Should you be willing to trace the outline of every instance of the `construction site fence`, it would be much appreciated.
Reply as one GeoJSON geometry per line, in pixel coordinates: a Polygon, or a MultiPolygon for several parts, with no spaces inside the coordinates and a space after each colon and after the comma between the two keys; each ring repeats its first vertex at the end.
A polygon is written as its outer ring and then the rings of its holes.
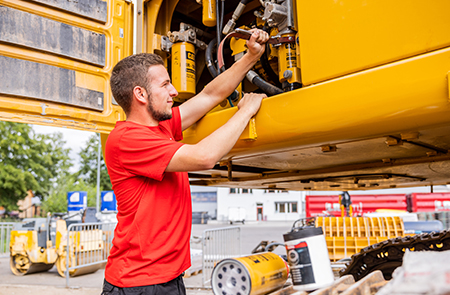
{"type": "Polygon", "coordinates": [[[15,223],[11,222],[0,222],[0,258],[7,257],[11,256],[10,255],[10,241],[11,231],[15,223]]]}
{"type": "Polygon", "coordinates": [[[444,229],[450,229],[450,211],[437,211],[435,212],[420,212],[416,213],[419,220],[423,221],[434,220],[438,220],[442,222],[444,229]]]}
{"type": "Polygon", "coordinates": [[[114,230],[117,224],[115,221],[111,223],[74,223],[69,226],[67,234],[66,263],[65,273],[66,281],[66,287],[69,287],[69,277],[85,273],[92,272],[93,269],[99,269],[105,266],[112,246],[112,242],[114,235],[114,230]]]}
{"type": "Polygon", "coordinates": [[[210,288],[212,271],[217,263],[222,260],[228,258],[234,258],[241,255],[241,246],[240,227],[225,227],[227,228],[208,229],[203,232],[202,241],[202,279],[203,287],[210,288]]]}

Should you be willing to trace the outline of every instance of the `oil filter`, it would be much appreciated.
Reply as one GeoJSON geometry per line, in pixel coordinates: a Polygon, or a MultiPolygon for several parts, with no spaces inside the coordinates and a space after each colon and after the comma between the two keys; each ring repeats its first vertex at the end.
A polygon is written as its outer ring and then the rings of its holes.
{"type": "Polygon", "coordinates": [[[175,88],[178,92],[177,100],[184,101],[189,98],[195,95],[196,91],[196,77],[195,52],[195,48],[193,44],[186,42],[177,42],[172,45],[172,83],[175,88]]]}
{"type": "Polygon", "coordinates": [[[216,26],[217,23],[216,18],[216,4],[215,0],[202,0],[202,21],[205,26],[211,27],[216,26]]]}
{"type": "Polygon", "coordinates": [[[215,267],[212,273],[212,277],[211,282],[213,291],[215,295],[255,295],[268,293],[283,287],[288,278],[288,267],[285,261],[279,255],[269,252],[236,258],[225,259],[219,262],[215,267]]]}
{"type": "Polygon", "coordinates": [[[285,233],[284,237],[288,260],[290,268],[292,282],[295,290],[302,291],[310,291],[331,285],[334,280],[334,276],[332,271],[327,248],[325,238],[323,234],[322,228],[310,227],[304,227],[286,234],[285,233]]]}

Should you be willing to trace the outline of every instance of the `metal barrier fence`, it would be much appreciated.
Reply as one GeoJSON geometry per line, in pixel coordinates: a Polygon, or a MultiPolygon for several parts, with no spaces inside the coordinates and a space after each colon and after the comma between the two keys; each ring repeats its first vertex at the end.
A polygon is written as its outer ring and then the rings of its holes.
{"type": "Polygon", "coordinates": [[[69,287],[69,280],[70,276],[74,276],[86,273],[92,272],[105,266],[112,245],[112,241],[114,234],[114,230],[117,223],[75,223],[68,226],[67,239],[66,257],[65,259],[66,265],[65,269],[66,287],[69,287]]]}
{"type": "Polygon", "coordinates": [[[203,232],[202,245],[202,273],[203,287],[210,287],[211,275],[215,265],[223,259],[228,258],[237,257],[241,255],[241,250],[240,227],[229,227],[225,228],[221,228],[206,230],[203,232]]]}
{"type": "Polygon", "coordinates": [[[450,229],[450,211],[440,211],[438,212],[418,212],[417,215],[419,220],[438,220],[442,222],[444,229],[450,229]]]}
{"type": "Polygon", "coordinates": [[[9,257],[10,255],[10,247],[9,249],[10,243],[10,235],[12,228],[15,223],[11,222],[0,222],[0,257],[9,257]]]}

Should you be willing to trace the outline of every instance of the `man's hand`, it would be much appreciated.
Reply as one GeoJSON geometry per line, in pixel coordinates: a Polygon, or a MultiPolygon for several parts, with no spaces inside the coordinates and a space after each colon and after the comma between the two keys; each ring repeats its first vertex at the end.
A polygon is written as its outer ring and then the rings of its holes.
{"type": "Polygon", "coordinates": [[[248,53],[255,57],[257,60],[261,57],[265,50],[265,44],[269,39],[269,34],[259,29],[251,29],[252,34],[250,38],[247,42],[248,53]]]}
{"type": "Polygon", "coordinates": [[[261,105],[262,99],[268,97],[264,94],[246,93],[240,101],[239,100],[238,106],[239,110],[245,111],[252,117],[257,113],[261,105]]]}

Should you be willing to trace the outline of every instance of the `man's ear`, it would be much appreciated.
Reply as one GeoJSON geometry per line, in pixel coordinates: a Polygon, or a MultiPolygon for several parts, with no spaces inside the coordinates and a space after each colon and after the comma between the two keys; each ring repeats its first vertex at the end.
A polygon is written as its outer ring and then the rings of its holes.
{"type": "Polygon", "coordinates": [[[147,99],[144,97],[148,95],[147,94],[146,89],[140,86],[135,86],[133,90],[133,96],[138,102],[143,104],[147,103],[147,99]]]}

